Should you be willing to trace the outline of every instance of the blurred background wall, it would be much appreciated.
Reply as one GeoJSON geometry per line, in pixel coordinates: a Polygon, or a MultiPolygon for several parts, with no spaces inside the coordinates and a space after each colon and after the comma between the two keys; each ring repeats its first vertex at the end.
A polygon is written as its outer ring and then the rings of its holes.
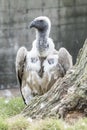
{"type": "Polygon", "coordinates": [[[28,29],[28,26],[30,22],[31,21],[36,17],[43,15],[47,16],[51,19],[52,25],[51,33],[50,35],[53,39],[56,46],[56,49],[59,49],[61,46],[66,47],[73,57],[75,63],[76,58],[79,50],[82,46],[86,38],[87,32],[87,0],[0,0],[0,88],[9,87],[15,87],[17,83],[16,79],[15,68],[15,58],[17,51],[20,46],[26,46],[30,51],[32,43],[32,42],[35,38],[35,30],[31,29],[33,30],[28,29]]]}

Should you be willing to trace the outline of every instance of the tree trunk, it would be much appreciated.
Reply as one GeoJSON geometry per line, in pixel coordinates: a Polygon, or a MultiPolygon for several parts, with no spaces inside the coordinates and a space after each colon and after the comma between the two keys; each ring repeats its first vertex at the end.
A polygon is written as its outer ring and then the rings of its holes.
{"type": "Polygon", "coordinates": [[[28,116],[32,118],[42,118],[52,116],[56,116],[64,118],[67,117],[68,114],[78,112],[78,113],[82,113],[82,115],[87,116],[87,40],[86,40],[83,47],[79,52],[79,53],[76,64],[75,65],[71,70],[67,72],[67,73],[64,77],[57,80],[56,82],[48,92],[41,96],[35,97],[30,103],[23,111],[22,113],[24,116],[28,116]]]}

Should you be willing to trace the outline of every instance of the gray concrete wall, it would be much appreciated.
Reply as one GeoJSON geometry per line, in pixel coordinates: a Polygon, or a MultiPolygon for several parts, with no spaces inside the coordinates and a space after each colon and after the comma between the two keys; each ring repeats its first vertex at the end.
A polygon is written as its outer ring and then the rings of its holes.
{"type": "Polygon", "coordinates": [[[30,22],[31,21],[36,17],[41,15],[45,15],[49,17],[51,20],[52,24],[52,28],[50,36],[53,38],[55,44],[57,49],[58,49],[62,46],[66,47],[69,50],[73,57],[75,63],[75,61],[78,51],[82,46],[87,34],[87,0],[0,0],[0,88],[12,86],[12,87],[16,85],[17,84],[16,80],[15,69],[15,58],[17,51],[19,47],[25,45],[29,50],[31,49],[32,41],[34,40],[35,36],[35,32],[32,28],[32,30],[27,29],[30,22]]]}

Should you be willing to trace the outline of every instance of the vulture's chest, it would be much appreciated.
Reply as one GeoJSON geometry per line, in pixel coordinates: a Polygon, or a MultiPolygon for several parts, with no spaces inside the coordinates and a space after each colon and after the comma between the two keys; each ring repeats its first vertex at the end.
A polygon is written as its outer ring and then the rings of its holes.
{"type": "Polygon", "coordinates": [[[47,57],[42,58],[44,57],[42,57],[34,56],[30,55],[32,56],[27,56],[26,61],[26,71],[30,71],[28,72],[33,71],[37,72],[40,77],[42,77],[44,72],[48,71],[52,71],[54,69],[58,62],[58,56],[56,55],[57,56],[53,55],[50,56],[50,55],[47,57]]]}
{"type": "Polygon", "coordinates": [[[32,56],[27,56],[26,59],[26,71],[30,71],[28,72],[32,71],[36,71],[38,73],[39,72],[41,68],[41,64],[40,60],[38,56],[36,56],[30,55],[32,56]]]}
{"type": "Polygon", "coordinates": [[[43,64],[44,68],[44,72],[49,72],[47,71],[52,72],[55,70],[55,69],[58,63],[58,55],[55,55],[51,54],[53,55],[48,55],[48,57],[44,60],[43,64]]]}
{"type": "Polygon", "coordinates": [[[56,71],[56,67],[58,62],[58,57],[56,57],[53,55],[49,56],[44,58],[40,57],[33,55],[35,56],[31,55],[30,57],[30,54],[28,58],[28,55],[26,59],[25,74],[25,78],[27,83],[30,87],[34,93],[39,93],[39,94],[43,93],[43,89],[44,87],[42,86],[45,86],[51,82],[51,80],[53,84],[54,82],[54,78],[56,74],[55,71],[56,71]]]}

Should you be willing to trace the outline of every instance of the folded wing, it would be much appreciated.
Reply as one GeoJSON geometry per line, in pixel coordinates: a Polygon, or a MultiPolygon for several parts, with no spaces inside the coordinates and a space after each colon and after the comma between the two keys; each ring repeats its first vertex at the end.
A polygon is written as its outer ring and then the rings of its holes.
{"type": "Polygon", "coordinates": [[[18,51],[17,53],[16,60],[16,75],[20,85],[20,89],[22,96],[22,97],[25,103],[24,95],[23,97],[21,86],[22,88],[23,77],[24,73],[24,69],[26,61],[27,49],[25,47],[21,47],[18,51]]]}

